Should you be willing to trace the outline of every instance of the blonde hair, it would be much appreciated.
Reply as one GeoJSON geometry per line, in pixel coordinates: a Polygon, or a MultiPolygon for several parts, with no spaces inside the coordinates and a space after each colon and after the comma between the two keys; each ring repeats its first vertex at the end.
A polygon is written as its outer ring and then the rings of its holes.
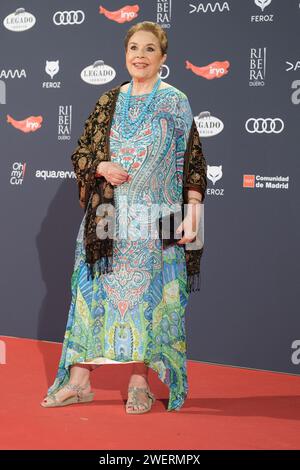
{"type": "Polygon", "coordinates": [[[128,43],[133,34],[139,31],[147,31],[151,32],[155,35],[159,42],[162,55],[167,54],[168,44],[168,40],[167,35],[163,28],[158,24],[154,22],[147,21],[143,21],[135,24],[127,31],[124,41],[125,51],[127,51],[128,43]]]}

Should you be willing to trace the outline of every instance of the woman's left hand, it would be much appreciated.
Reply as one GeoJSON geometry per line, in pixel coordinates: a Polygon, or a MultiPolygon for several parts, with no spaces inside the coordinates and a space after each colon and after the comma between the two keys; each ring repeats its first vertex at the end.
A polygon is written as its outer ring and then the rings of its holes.
{"type": "Polygon", "coordinates": [[[201,204],[191,204],[191,203],[186,206],[188,207],[186,216],[176,230],[176,233],[184,232],[183,237],[176,244],[182,245],[194,241],[197,235],[199,224],[201,212],[201,204]]]}

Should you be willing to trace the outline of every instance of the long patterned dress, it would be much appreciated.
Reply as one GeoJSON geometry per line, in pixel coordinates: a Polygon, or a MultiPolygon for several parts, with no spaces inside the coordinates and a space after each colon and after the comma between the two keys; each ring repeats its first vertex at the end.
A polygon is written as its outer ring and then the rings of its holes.
{"type": "MultiPolygon", "coordinates": [[[[182,201],[183,167],[183,157],[193,116],[187,96],[175,87],[171,86],[158,90],[140,127],[128,143],[123,138],[121,132],[121,114],[125,99],[125,93],[120,91],[116,104],[110,132],[110,149],[111,161],[121,164],[130,175],[130,179],[114,189],[116,215],[126,200],[128,207],[128,236],[114,241],[113,272],[88,280],[83,239],[85,215],[82,220],[76,241],[75,262],[71,282],[72,297],[58,371],[54,383],[48,390],[48,394],[55,392],[69,381],[69,366],[76,363],[115,364],[134,362],[143,362],[158,373],[160,380],[169,387],[169,400],[167,410],[180,410],[188,393],[186,361],[185,311],[188,301],[187,280],[184,246],[177,244],[162,250],[161,241],[150,236],[143,238],[136,236],[143,224],[143,217],[137,224],[136,203],[149,207],[154,204],[178,210],[182,201]]],[[[129,119],[135,119],[142,110],[148,94],[130,96],[129,119]]],[[[154,216],[150,220],[150,227],[158,215],[154,210],[154,216]]],[[[116,233],[120,236],[117,215],[116,220],[116,233]]],[[[149,229],[149,217],[146,223],[149,229]]]]}

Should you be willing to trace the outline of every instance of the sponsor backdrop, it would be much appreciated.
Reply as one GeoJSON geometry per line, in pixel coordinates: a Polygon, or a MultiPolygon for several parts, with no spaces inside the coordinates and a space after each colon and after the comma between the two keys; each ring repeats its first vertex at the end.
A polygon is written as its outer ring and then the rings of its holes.
{"type": "Polygon", "coordinates": [[[300,356],[299,267],[299,164],[300,59],[299,42],[300,8],[298,0],[242,0],[220,1],[151,0],[127,3],[117,0],[102,1],[54,0],[50,2],[1,0],[0,49],[1,190],[2,212],[1,248],[1,335],[56,341],[62,341],[71,297],[71,277],[74,259],[75,241],[83,213],[78,201],[77,185],[70,158],[88,116],[100,95],[130,77],[125,66],[124,36],[130,25],[143,20],[157,21],[167,31],[169,39],[168,57],[160,77],[187,94],[198,125],[208,166],[208,187],[205,205],[205,252],[203,256],[201,291],[191,294],[187,311],[188,357],[194,360],[299,374],[300,356]]]}

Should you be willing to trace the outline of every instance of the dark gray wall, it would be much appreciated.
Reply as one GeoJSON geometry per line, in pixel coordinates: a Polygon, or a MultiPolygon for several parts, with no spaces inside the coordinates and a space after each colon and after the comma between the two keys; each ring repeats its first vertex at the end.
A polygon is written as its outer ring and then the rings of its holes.
{"type": "Polygon", "coordinates": [[[188,95],[195,116],[207,110],[224,123],[224,130],[217,135],[202,138],[204,152],[209,166],[222,166],[222,177],[214,183],[210,177],[205,205],[205,253],[203,257],[201,291],[191,295],[187,311],[188,355],[191,359],[299,374],[300,361],[299,274],[299,103],[300,74],[296,62],[300,61],[299,38],[300,9],[298,0],[260,0],[202,1],[139,1],[139,15],[130,22],[116,23],[98,12],[100,5],[112,11],[128,5],[121,1],[36,1],[19,2],[2,0],[0,6],[0,43],[1,103],[0,107],[2,228],[1,233],[1,331],[3,335],[59,341],[63,338],[71,295],[71,276],[74,259],[75,239],[83,213],[79,205],[74,175],[43,179],[36,176],[37,170],[72,171],[70,157],[88,115],[101,94],[122,81],[130,79],[125,66],[123,39],[126,31],[135,22],[144,20],[157,21],[166,28],[169,39],[168,65],[170,74],[164,79],[188,95]],[[117,71],[113,81],[99,85],[86,84],[80,77],[81,70],[100,59],[117,71]],[[283,189],[243,188],[244,174],[289,177],[288,187],[283,189]],[[20,32],[11,32],[2,22],[20,6],[36,17],[33,28],[20,32]],[[209,80],[185,68],[186,59],[199,68],[220,60],[229,62],[228,75],[209,80]],[[250,51],[266,50],[263,86],[250,86],[250,51]],[[280,133],[269,132],[272,124],[259,124],[257,133],[249,133],[244,126],[249,118],[280,118],[285,126],[280,133]],[[52,18],[56,11],[84,10],[85,18],[81,24],[55,25],[52,18]],[[7,121],[7,114],[19,122],[32,116],[43,116],[42,128],[25,134],[7,121]],[[72,106],[69,140],[60,140],[58,132],[59,106],[72,106]],[[14,163],[27,164],[22,184],[10,184],[14,163]],[[52,79],[45,71],[45,62],[59,60],[59,71],[52,79]],[[43,82],[60,82],[60,88],[43,88],[43,82]],[[167,13],[162,21],[156,14],[163,6],[167,13]]]}

